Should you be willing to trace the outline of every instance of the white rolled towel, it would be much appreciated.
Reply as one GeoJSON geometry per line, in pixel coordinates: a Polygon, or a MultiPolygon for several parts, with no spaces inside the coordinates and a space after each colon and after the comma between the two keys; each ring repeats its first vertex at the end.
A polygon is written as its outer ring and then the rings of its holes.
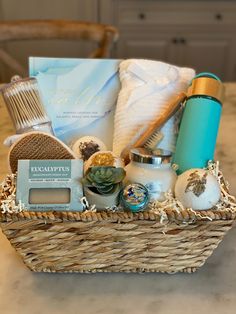
{"type": "MultiPolygon", "coordinates": [[[[121,84],[121,89],[119,93],[117,103],[115,115],[114,127],[113,150],[115,154],[119,156],[123,150],[138,133],[140,129],[153,123],[160,113],[167,108],[173,98],[177,96],[180,92],[186,91],[191,80],[195,75],[195,70],[188,68],[183,68],[168,64],[163,62],[139,59],[128,59],[120,63],[119,68],[119,72],[121,84]]],[[[176,118],[172,117],[160,131],[164,136],[160,143],[160,148],[169,150],[173,152],[175,148],[175,136],[174,131],[176,118]]]]}

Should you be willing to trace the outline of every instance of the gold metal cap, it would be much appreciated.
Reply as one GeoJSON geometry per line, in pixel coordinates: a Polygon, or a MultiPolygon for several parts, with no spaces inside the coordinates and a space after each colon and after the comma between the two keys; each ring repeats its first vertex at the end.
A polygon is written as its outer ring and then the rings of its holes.
{"type": "Polygon", "coordinates": [[[224,99],[224,87],[221,81],[208,77],[198,77],[194,79],[193,79],[192,83],[189,87],[187,93],[187,97],[190,97],[196,95],[204,95],[212,97],[216,99],[222,104],[222,103],[224,99]]]}

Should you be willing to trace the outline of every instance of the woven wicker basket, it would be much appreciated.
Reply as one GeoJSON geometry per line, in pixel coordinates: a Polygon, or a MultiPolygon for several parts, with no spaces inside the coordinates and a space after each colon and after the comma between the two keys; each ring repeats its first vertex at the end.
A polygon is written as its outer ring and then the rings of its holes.
{"type": "Polygon", "coordinates": [[[14,212],[16,185],[16,175],[7,176],[0,192],[0,205],[7,204],[7,208],[14,210],[0,212],[0,227],[15,249],[22,257],[25,264],[32,270],[38,272],[165,272],[169,273],[182,272],[193,272],[203,265],[207,259],[222,240],[224,236],[231,227],[236,218],[236,207],[235,198],[228,193],[227,185],[221,172],[217,169],[217,175],[222,188],[222,196],[224,200],[218,209],[197,212],[190,209],[177,210],[174,204],[169,203],[165,209],[150,205],[151,210],[137,213],[126,212],[122,211],[117,212],[107,211],[95,212],[91,210],[83,212],[38,212],[20,211],[14,212]]]}
{"type": "Polygon", "coordinates": [[[0,221],[3,232],[16,250],[22,257],[25,263],[31,270],[39,272],[165,272],[169,273],[182,272],[193,272],[203,265],[221,241],[226,233],[232,226],[235,216],[235,212],[229,209],[201,212],[201,217],[190,210],[186,210],[179,213],[174,210],[166,210],[166,218],[164,222],[160,222],[161,216],[150,212],[142,212],[135,214],[123,212],[118,213],[106,212],[86,212],[82,213],[68,212],[24,212],[12,214],[0,214],[0,221]]]}

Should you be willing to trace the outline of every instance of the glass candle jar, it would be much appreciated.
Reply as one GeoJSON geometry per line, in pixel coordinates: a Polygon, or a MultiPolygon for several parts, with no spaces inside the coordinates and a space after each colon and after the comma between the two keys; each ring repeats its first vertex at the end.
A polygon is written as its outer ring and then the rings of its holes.
{"type": "Polygon", "coordinates": [[[175,172],[171,166],[171,152],[162,150],[158,150],[153,153],[152,151],[142,148],[136,148],[131,150],[130,155],[131,162],[125,167],[126,173],[126,183],[140,183],[147,187],[149,193],[150,201],[161,201],[165,200],[165,193],[169,190],[173,192],[177,176],[175,172]]]}

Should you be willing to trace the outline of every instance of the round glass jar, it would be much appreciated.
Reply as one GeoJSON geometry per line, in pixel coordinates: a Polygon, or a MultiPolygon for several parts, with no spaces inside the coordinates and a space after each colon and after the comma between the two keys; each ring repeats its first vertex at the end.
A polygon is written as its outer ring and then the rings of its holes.
{"type": "Polygon", "coordinates": [[[51,122],[49,118],[43,105],[42,97],[39,88],[36,78],[28,77],[30,78],[22,78],[16,75],[11,78],[11,83],[5,85],[1,88],[1,92],[5,101],[7,108],[11,118],[16,130],[16,134],[21,134],[34,131],[43,132],[48,133],[54,135],[51,122]]]}
{"type": "Polygon", "coordinates": [[[140,183],[144,185],[148,189],[149,193],[150,201],[161,201],[165,200],[165,192],[171,190],[173,193],[177,176],[175,172],[171,166],[171,161],[172,153],[168,151],[160,150],[156,150],[155,152],[142,148],[135,148],[130,151],[130,156],[131,162],[125,167],[126,173],[126,183],[140,183]]]}

